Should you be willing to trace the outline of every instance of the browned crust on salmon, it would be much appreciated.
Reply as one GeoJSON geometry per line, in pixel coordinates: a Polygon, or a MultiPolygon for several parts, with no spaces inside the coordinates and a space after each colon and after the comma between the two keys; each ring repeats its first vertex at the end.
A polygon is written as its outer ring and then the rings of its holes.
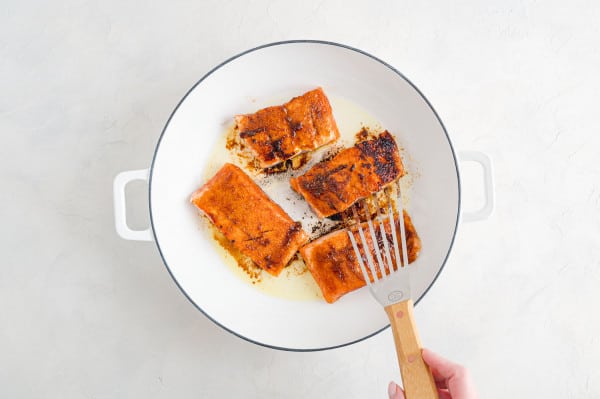
{"type": "Polygon", "coordinates": [[[389,132],[385,131],[375,138],[361,142],[350,148],[345,149],[332,158],[315,165],[303,175],[290,179],[290,184],[293,189],[303,196],[317,215],[322,218],[344,211],[357,201],[379,191],[403,176],[405,172],[395,140],[389,132]]]}
{"type": "MultiPolygon", "coordinates": [[[[362,272],[350,239],[346,230],[337,230],[302,247],[300,252],[308,268],[321,290],[324,298],[329,303],[333,303],[342,296],[366,285],[362,272]]],[[[404,212],[404,219],[409,263],[413,262],[417,257],[421,249],[421,241],[408,214],[404,212]]],[[[390,223],[387,218],[384,222],[384,227],[391,252],[393,263],[396,264],[391,233],[390,223]]],[[[367,223],[362,223],[367,243],[372,254],[374,246],[368,231],[367,223]]],[[[383,243],[378,222],[373,222],[377,240],[383,254],[383,243]]],[[[400,237],[399,217],[394,217],[398,241],[400,237]]],[[[353,234],[360,247],[361,240],[357,229],[353,229],[353,234]]],[[[366,266],[371,280],[372,275],[366,266]]]]}
{"type": "Polygon", "coordinates": [[[293,221],[280,206],[273,202],[252,179],[248,176],[237,166],[227,163],[203,186],[191,195],[191,202],[207,216],[211,221],[240,252],[249,257],[260,267],[276,277],[299,249],[308,239],[308,235],[303,231],[301,223],[293,221]]]}
{"type": "Polygon", "coordinates": [[[235,117],[236,124],[240,139],[250,151],[262,169],[274,166],[304,152],[311,151],[339,138],[339,133],[330,104],[322,88],[317,88],[291,100],[286,104],[264,108],[253,114],[239,115],[235,117]]]}

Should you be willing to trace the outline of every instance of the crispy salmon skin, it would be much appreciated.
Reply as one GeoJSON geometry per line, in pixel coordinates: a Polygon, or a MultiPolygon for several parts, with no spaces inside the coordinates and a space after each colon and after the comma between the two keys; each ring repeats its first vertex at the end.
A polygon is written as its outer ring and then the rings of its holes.
{"type": "Polygon", "coordinates": [[[320,218],[327,217],[345,210],[357,201],[379,191],[403,176],[405,173],[396,142],[390,132],[386,131],[373,139],[360,142],[353,146],[342,151],[331,159],[316,164],[304,174],[296,178],[290,179],[290,184],[293,189],[304,197],[314,211],[320,218]]]}
{"type": "MultiPolygon", "coordinates": [[[[300,252],[308,269],[322,291],[324,299],[329,303],[333,303],[342,296],[366,285],[350,239],[346,230],[337,230],[314,241],[302,247],[300,252]]],[[[416,259],[421,249],[421,241],[408,214],[404,212],[404,219],[409,263],[416,259]]],[[[391,248],[392,242],[390,221],[386,219],[383,223],[386,237],[391,248]]],[[[376,237],[381,249],[383,249],[383,243],[378,222],[374,221],[376,237]]],[[[373,252],[373,244],[369,233],[365,234],[368,247],[373,252]]],[[[396,227],[397,237],[400,237],[399,217],[394,217],[396,227]]],[[[358,230],[354,229],[353,233],[357,243],[361,242],[358,230]]],[[[362,223],[362,227],[368,231],[367,223],[362,223]]],[[[395,263],[395,255],[391,253],[394,265],[395,263]]],[[[371,277],[370,270],[366,269],[371,277]]]]}
{"type": "Polygon", "coordinates": [[[253,114],[237,115],[235,121],[240,140],[250,151],[260,167],[265,168],[274,166],[302,153],[314,150],[339,138],[339,133],[329,101],[322,88],[317,88],[291,100],[283,105],[264,108],[253,114]]]}
{"type": "Polygon", "coordinates": [[[249,257],[260,267],[272,275],[277,276],[296,253],[299,247],[306,243],[308,236],[303,230],[301,224],[292,220],[279,205],[273,202],[255,182],[239,168],[232,164],[226,163],[206,184],[192,194],[190,201],[207,216],[211,221],[240,252],[249,257]]]}

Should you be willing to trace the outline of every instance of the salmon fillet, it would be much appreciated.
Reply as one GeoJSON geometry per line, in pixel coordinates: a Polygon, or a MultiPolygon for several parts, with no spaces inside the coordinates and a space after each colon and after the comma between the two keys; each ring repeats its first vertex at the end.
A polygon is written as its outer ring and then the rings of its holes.
{"type": "Polygon", "coordinates": [[[291,100],[284,105],[268,107],[260,110],[253,114],[237,115],[235,121],[241,142],[249,149],[261,168],[266,168],[274,166],[304,152],[312,151],[339,138],[339,132],[327,97],[321,88],[317,88],[291,100]]]}
{"type": "Polygon", "coordinates": [[[389,132],[385,131],[375,138],[361,142],[350,148],[343,150],[331,159],[316,164],[303,175],[289,180],[292,188],[304,197],[311,207],[320,218],[327,217],[345,210],[357,201],[379,191],[403,176],[405,172],[395,140],[389,132]]]}
{"type": "MultiPolygon", "coordinates": [[[[346,230],[337,230],[314,241],[302,247],[300,252],[308,269],[322,291],[324,299],[329,303],[333,303],[342,296],[366,285],[350,239],[346,230]]],[[[417,258],[421,248],[421,242],[408,214],[404,212],[404,216],[409,264],[417,258]]],[[[394,264],[395,260],[390,222],[387,218],[383,223],[394,264]]],[[[368,247],[373,254],[373,245],[367,223],[362,223],[368,247]]],[[[380,231],[379,222],[374,221],[376,236],[383,255],[383,243],[380,231]]],[[[360,237],[357,229],[353,229],[353,234],[359,246],[362,247],[360,237]]],[[[398,240],[400,240],[399,218],[394,216],[398,240]]],[[[363,254],[365,265],[371,280],[372,275],[368,268],[366,259],[363,254]]],[[[401,250],[400,255],[402,260],[401,250]]]]}
{"type": "Polygon", "coordinates": [[[203,186],[192,194],[191,202],[207,216],[211,221],[240,252],[249,257],[260,267],[272,275],[277,276],[298,250],[308,239],[308,235],[303,231],[301,223],[293,221],[280,206],[273,202],[252,179],[248,176],[237,166],[227,163],[203,186]]]}

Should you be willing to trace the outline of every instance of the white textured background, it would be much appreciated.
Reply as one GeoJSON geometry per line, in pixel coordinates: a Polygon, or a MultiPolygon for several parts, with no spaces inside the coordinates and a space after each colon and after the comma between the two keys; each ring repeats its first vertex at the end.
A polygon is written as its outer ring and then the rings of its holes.
{"type": "MultiPolygon", "coordinates": [[[[213,66],[245,49],[277,40],[307,38],[337,41],[366,50],[396,66],[424,92],[441,116],[457,148],[487,151],[495,161],[497,209],[490,221],[462,226],[451,258],[437,283],[415,311],[425,345],[470,367],[482,398],[600,398],[600,188],[600,3],[593,1],[437,1],[408,2],[326,1],[273,2],[193,1],[149,2],[113,1],[3,1],[0,6],[0,240],[3,262],[0,273],[0,398],[384,398],[388,379],[397,378],[397,367],[390,330],[355,346],[319,353],[288,353],[257,347],[219,329],[189,304],[169,277],[153,244],[125,242],[114,234],[111,179],[120,171],[148,167],[155,143],[172,109],[191,85],[213,66]]],[[[144,184],[136,184],[129,191],[135,228],[147,224],[144,184]]],[[[468,173],[464,187],[468,207],[480,186],[476,173],[468,173]]]]}

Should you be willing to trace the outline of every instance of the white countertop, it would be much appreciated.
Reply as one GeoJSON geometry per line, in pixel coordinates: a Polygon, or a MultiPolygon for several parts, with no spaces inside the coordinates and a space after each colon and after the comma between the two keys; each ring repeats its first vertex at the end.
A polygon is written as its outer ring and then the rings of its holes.
{"type": "MultiPolygon", "coordinates": [[[[475,149],[488,153],[494,159],[497,205],[495,214],[488,221],[462,225],[451,256],[438,281],[415,310],[425,345],[470,368],[482,398],[600,398],[600,319],[594,305],[600,303],[600,124],[598,119],[600,84],[600,2],[516,1],[494,2],[383,2],[374,7],[363,1],[305,1],[299,2],[166,2],[161,6],[131,1],[63,1],[32,4],[16,1],[4,2],[0,14],[0,120],[1,242],[4,261],[0,281],[0,396],[8,398],[222,398],[385,398],[388,380],[399,378],[390,330],[353,346],[317,353],[282,352],[255,346],[218,328],[184,298],[169,276],[153,244],[122,241],[113,230],[112,180],[119,171],[149,167],[155,143],[165,122],[178,100],[204,73],[228,57],[260,44],[287,39],[310,38],[335,41],[363,49],[394,65],[421,89],[441,116],[458,150],[475,149]]],[[[140,182],[129,191],[134,228],[147,225],[146,187],[140,182]]],[[[476,173],[465,172],[466,207],[473,206],[480,185],[476,173]]]]}

